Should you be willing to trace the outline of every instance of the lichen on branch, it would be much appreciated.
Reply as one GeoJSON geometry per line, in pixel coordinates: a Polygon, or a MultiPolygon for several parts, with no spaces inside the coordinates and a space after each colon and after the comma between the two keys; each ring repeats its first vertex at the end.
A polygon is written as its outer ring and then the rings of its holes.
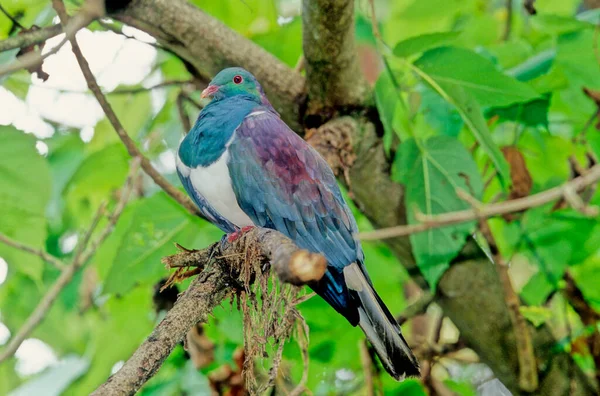
{"type": "Polygon", "coordinates": [[[259,394],[271,386],[277,373],[284,342],[290,335],[296,320],[303,320],[295,307],[299,301],[297,287],[308,282],[317,281],[324,275],[327,263],[321,255],[310,253],[299,248],[288,238],[273,229],[254,228],[233,242],[229,242],[225,239],[201,250],[180,249],[178,253],[163,259],[168,269],[174,268],[181,274],[190,268],[198,269],[198,275],[150,335],[119,370],[95,391],[92,395],[131,395],[138,391],[156,372],[177,344],[182,341],[192,327],[207,320],[209,314],[229,296],[241,295],[239,302],[245,318],[245,367],[247,384],[259,394]],[[255,380],[253,365],[254,358],[262,356],[267,338],[274,339],[273,366],[260,386],[255,380]],[[270,274],[269,267],[279,280],[279,284],[270,274]],[[260,304],[256,298],[257,292],[262,295],[260,304]],[[255,282],[257,288],[250,287],[255,282]]]}

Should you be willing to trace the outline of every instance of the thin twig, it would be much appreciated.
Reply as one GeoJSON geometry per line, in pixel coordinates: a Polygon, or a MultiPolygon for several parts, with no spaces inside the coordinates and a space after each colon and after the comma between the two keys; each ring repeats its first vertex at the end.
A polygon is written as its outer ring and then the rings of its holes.
{"type": "Polygon", "coordinates": [[[104,1],[98,0],[88,0],[84,5],[79,13],[67,24],[63,24],[64,28],[65,37],[61,42],[46,53],[42,55],[41,51],[32,51],[22,55],[10,63],[0,67],[0,76],[6,75],[22,69],[28,69],[36,66],[42,63],[44,59],[54,54],[68,41],[74,38],[76,33],[82,28],[88,25],[95,19],[101,17],[104,13],[104,1]]]}
{"type": "Polygon", "coordinates": [[[422,215],[423,220],[422,223],[392,227],[359,234],[360,240],[372,240],[385,239],[404,236],[450,225],[517,212],[531,208],[540,206],[559,199],[565,197],[565,192],[573,191],[578,192],[600,180],[600,163],[589,169],[587,173],[561,185],[536,194],[521,198],[502,202],[482,205],[477,209],[473,208],[460,211],[451,212],[432,216],[422,215]]]}
{"type": "MultiPolygon", "coordinates": [[[[154,182],[192,214],[196,215],[200,215],[198,209],[191,199],[171,184],[154,168],[149,160],[142,154],[128,134],[119,120],[114,111],[99,87],[86,59],[83,55],[78,45],[75,37],[71,37],[72,50],[75,55],[87,83],[88,87],[92,92],[106,115],[109,121],[125,146],[130,156],[141,158],[141,166],[145,173],[152,178],[154,182]]],[[[68,22],[68,17],[62,0],[53,0],[53,4],[64,26],[68,22]]]]}
{"type": "Polygon", "coordinates": [[[365,340],[361,339],[359,342],[359,348],[361,361],[364,374],[364,385],[367,396],[375,396],[375,390],[373,376],[373,363],[365,340]]]}
{"type": "Polygon", "coordinates": [[[193,85],[195,80],[191,79],[189,80],[168,80],[161,82],[149,87],[124,88],[112,91],[108,94],[114,95],[127,94],[135,94],[145,92],[156,89],[168,87],[172,86],[176,86],[189,84],[193,85]]]}
{"type": "Polygon", "coordinates": [[[26,28],[13,16],[3,7],[1,3],[0,4],[0,11],[16,26],[21,29],[26,30],[26,28]]]}
{"type": "MultiPolygon", "coordinates": [[[[54,303],[62,291],[71,281],[77,272],[94,254],[99,246],[108,236],[112,230],[123,210],[126,204],[132,188],[133,178],[139,167],[139,160],[134,160],[132,164],[128,177],[122,190],[120,199],[111,215],[109,216],[108,223],[97,239],[86,248],[79,249],[71,264],[63,269],[61,273],[54,283],[46,293],[28,318],[0,355],[0,363],[13,355],[22,343],[35,329],[45,318],[54,303]]],[[[99,222],[95,218],[85,236],[91,235],[99,222]]]]}
{"type": "Polygon", "coordinates": [[[60,24],[56,24],[48,27],[33,30],[23,31],[16,35],[12,36],[0,41],[0,52],[2,52],[14,49],[27,47],[33,45],[39,44],[63,32],[62,28],[60,24]]]}
{"type": "Polygon", "coordinates": [[[184,132],[184,133],[188,133],[189,130],[190,132],[191,127],[191,123],[188,115],[186,111],[184,105],[184,101],[185,99],[182,92],[177,96],[176,103],[176,104],[180,120],[181,121],[184,132]]]}
{"type": "Polygon", "coordinates": [[[0,242],[12,247],[37,256],[46,262],[51,264],[58,269],[61,270],[65,268],[65,264],[59,259],[43,250],[34,248],[28,245],[24,244],[9,237],[1,233],[0,234],[0,242]]]}

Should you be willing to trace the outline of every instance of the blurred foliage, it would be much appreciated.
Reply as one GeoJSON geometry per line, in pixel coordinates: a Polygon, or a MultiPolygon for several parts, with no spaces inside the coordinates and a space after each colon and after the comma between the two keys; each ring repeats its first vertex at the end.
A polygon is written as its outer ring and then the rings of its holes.
{"type": "MultiPolygon", "coordinates": [[[[572,161],[585,170],[589,158],[600,156],[600,132],[593,117],[599,106],[582,89],[600,90],[600,60],[598,43],[599,10],[586,10],[579,0],[537,0],[535,16],[526,15],[520,0],[514,0],[511,29],[505,41],[506,17],[505,0],[375,0],[375,8],[383,43],[372,34],[369,2],[357,2],[357,40],[362,57],[375,60],[362,64],[366,74],[380,75],[374,85],[375,102],[381,118],[386,152],[393,165],[393,179],[407,188],[405,199],[409,223],[419,222],[415,213],[437,214],[469,207],[456,193],[456,187],[485,202],[511,195],[512,165],[504,158],[501,148],[511,146],[523,155],[534,193],[566,182],[576,171],[572,161]]],[[[50,346],[61,362],[34,376],[18,372],[15,359],[0,365],[0,394],[60,394],[87,394],[106,379],[117,362],[127,359],[164,313],[155,313],[152,303],[153,286],[167,274],[159,260],[174,251],[174,242],[198,249],[220,238],[220,232],[205,221],[192,217],[143,176],[136,184],[136,197],[125,210],[117,226],[86,267],[63,292],[44,322],[31,335],[50,346]],[[92,303],[82,307],[84,297],[92,303]]],[[[78,126],[47,120],[53,131],[50,135],[23,133],[14,124],[0,127],[0,233],[68,260],[73,254],[65,240],[82,237],[100,203],[114,198],[127,173],[129,158],[106,118],[94,124],[92,139],[81,139],[78,126]],[[40,143],[47,148],[47,153],[37,154],[40,143]]],[[[509,218],[489,220],[502,254],[512,261],[511,275],[525,304],[521,313],[536,326],[548,323],[565,342],[561,347],[571,351],[570,337],[589,331],[561,295],[564,271],[569,271],[589,306],[600,310],[599,222],[568,208],[556,209],[552,203],[509,218]]],[[[299,305],[310,329],[308,386],[316,395],[366,394],[360,347],[363,335],[317,297],[299,305]]],[[[298,0],[190,1],[294,67],[302,53],[302,26],[298,0]]],[[[179,186],[170,159],[183,133],[176,102],[181,87],[174,85],[165,89],[107,96],[128,132],[158,168],[179,186]]],[[[224,302],[205,326],[206,336],[215,343],[214,362],[198,371],[182,347],[177,347],[154,378],[140,392],[144,395],[207,395],[210,372],[224,365],[234,366],[234,352],[243,342],[241,312],[224,302]]],[[[33,256],[0,244],[0,257],[8,263],[7,279],[0,286],[0,320],[14,335],[60,272],[33,256]]],[[[417,264],[432,288],[475,229],[474,221],[410,236],[417,264]]],[[[399,314],[406,305],[402,287],[409,277],[384,243],[364,242],[368,271],[381,296],[393,313],[399,314]]],[[[171,53],[158,49],[150,71],[132,87],[120,86],[113,90],[151,86],[158,81],[190,79],[186,66],[171,53]]],[[[15,0],[2,5],[25,26],[50,24],[54,15],[47,0],[15,0]]],[[[452,370],[441,374],[442,385],[456,394],[472,395],[478,383],[467,364],[452,362],[452,370]]],[[[30,104],[32,78],[23,70],[2,80],[2,91],[30,104]]],[[[285,345],[283,367],[292,383],[298,383],[303,369],[300,347],[292,340],[285,345]]],[[[381,374],[385,394],[425,395],[424,384],[413,379],[398,383],[381,374]]],[[[0,14],[0,40],[19,31],[0,14]]],[[[577,360],[587,373],[595,371],[588,352],[577,352],[577,360]]],[[[367,219],[352,208],[362,231],[372,229],[367,219]]],[[[583,193],[590,204],[600,204],[595,188],[583,193]]],[[[199,110],[187,103],[185,109],[192,121],[199,110]]],[[[15,51],[0,55],[1,62],[14,58],[15,51]]],[[[410,324],[403,329],[412,340],[410,324]]],[[[69,9],[78,8],[78,2],[69,2],[69,9]]],[[[104,29],[95,23],[92,30],[104,29]]]]}

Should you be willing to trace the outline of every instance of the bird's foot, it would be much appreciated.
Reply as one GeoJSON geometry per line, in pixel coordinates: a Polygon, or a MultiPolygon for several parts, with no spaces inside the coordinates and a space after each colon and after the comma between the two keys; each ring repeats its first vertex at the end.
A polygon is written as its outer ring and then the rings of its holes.
{"type": "Polygon", "coordinates": [[[230,244],[240,238],[243,234],[249,231],[255,227],[253,226],[245,226],[241,228],[241,229],[227,235],[227,240],[230,244]]]}

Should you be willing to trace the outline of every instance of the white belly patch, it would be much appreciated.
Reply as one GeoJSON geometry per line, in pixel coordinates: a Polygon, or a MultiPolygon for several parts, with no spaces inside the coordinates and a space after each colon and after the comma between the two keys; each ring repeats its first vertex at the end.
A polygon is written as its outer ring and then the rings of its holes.
{"type": "Polygon", "coordinates": [[[243,212],[238,203],[233,188],[227,165],[227,161],[229,157],[228,147],[225,152],[217,161],[206,167],[199,166],[195,168],[190,168],[177,159],[177,166],[182,175],[189,177],[192,185],[198,194],[202,196],[212,208],[216,211],[223,217],[239,228],[255,225],[251,219],[243,212]]]}

